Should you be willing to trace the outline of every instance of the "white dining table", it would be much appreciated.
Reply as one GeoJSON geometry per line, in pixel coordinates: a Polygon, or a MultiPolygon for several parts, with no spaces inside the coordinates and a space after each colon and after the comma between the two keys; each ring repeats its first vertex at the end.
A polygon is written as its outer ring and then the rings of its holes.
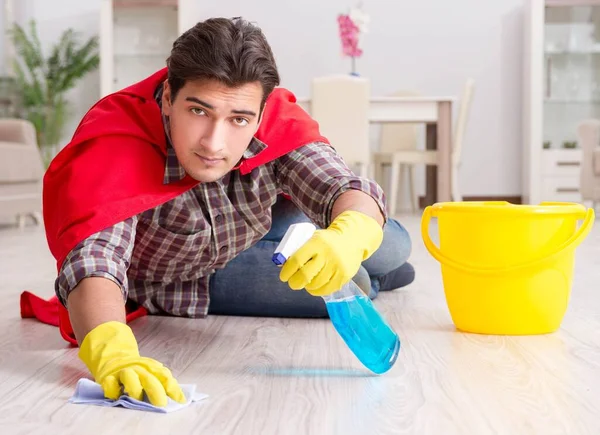
{"type": "MultiPolygon", "coordinates": [[[[426,184],[425,205],[451,200],[451,173],[452,167],[451,160],[452,138],[452,104],[456,101],[456,97],[450,96],[386,96],[370,98],[369,123],[426,123],[426,149],[438,149],[438,166],[427,166],[426,175],[426,184]]],[[[310,98],[298,98],[296,102],[310,114],[310,98]]]]}

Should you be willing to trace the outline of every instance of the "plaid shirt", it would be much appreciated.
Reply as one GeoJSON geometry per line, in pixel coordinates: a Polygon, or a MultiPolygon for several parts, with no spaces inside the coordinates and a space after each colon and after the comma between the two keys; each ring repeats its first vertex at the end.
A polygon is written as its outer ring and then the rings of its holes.
{"type": "MultiPolygon", "coordinates": [[[[130,299],[147,308],[150,313],[161,313],[187,317],[204,317],[208,313],[210,276],[236,256],[256,243],[267,233],[271,225],[271,208],[279,194],[286,193],[303,212],[323,229],[329,225],[332,206],[339,195],[350,189],[361,190],[374,198],[385,214],[384,194],[375,182],[355,176],[332,147],[323,143],[313,143],[304,146],[260,167],[245,176],[233,170],[217,181],[200,184],[166,203],[125,220],[95,234],[82,241],[68,255],[55,282],[56,294],[65,306],[69,294],[84,277],[107,277],[121,288],[124,299],[130,299]]],[[[168,140],[164,183],[171,183],[182,179],[186,174],[168,140]]],[[[252,157],[266,146],[254,138],[244,154],[246,158],[252,157]]],[[[168,138],[168,119],[163,119],[168,138]]],[[[156,99],[160,105],[160,92],[156,99]]]]}

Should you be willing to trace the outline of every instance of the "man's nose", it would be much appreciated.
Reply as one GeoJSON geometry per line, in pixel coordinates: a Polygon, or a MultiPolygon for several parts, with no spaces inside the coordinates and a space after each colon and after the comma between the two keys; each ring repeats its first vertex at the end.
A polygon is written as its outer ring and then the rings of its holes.
{"type": "Polygon", "coordinates": [[[206,130],[201,143],[203,147],[211,152],[216,153],[220,151],[224,148],[226,131],[226,126],[221,122],[212,122],[210,128],[206,130]]]}

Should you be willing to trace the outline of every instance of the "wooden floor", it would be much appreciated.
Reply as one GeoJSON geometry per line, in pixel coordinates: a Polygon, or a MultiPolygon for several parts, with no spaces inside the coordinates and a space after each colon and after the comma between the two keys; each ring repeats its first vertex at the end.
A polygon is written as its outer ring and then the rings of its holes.
{"type": "Polygon", "coordinates": [[[384,376],[371,376],[348,351],[327,320],[301,320],[213,317],[203,320],[144,318],[133,323],[143,354],[156,358],[171,368],[181,383],[197,383],[199,391],[209,394],[209,398],[184,410],[167,415],[67,403],[77,380],[87,374],[74,349],[66,347],[55,328],[19,318],[18,297],[23,288],[51,297],[54,269],[41,229],[0,229],[0,331],[0,434],[8,434],[268,434],[544,434],[600,434],[600,224],[578,251],[572,300],[560,332],[545,336],[517,337],[478,336],[455,332],[445,303],[438,264],[427,254],[420,239],[418,217],[402,218],[414,237],[413,261],[417,271],[417,281],[407,289],[383,294],[375,301],[402,338],[402,351],[396,366],[384,376]]]}

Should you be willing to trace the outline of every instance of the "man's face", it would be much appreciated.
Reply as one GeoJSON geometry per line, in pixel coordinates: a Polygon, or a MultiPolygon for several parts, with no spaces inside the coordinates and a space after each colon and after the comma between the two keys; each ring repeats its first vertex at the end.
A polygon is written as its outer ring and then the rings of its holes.
{"type": "Polygon", "coordinates": [[[171,102],[171,93],[168,83],[165,81],[162,103],[163,112],[170,118],[170,137],[179,162],[189,176],[200,182],[210,182],[220,179],[238,163],[258,128],[260,120],[260,107],[263,95],[262,87],[259,82],[248,83],[236,88],[232,88],[217,81],[200,80],[196,81],[187,81],[177,94],[175,100],[171,102]]]}

